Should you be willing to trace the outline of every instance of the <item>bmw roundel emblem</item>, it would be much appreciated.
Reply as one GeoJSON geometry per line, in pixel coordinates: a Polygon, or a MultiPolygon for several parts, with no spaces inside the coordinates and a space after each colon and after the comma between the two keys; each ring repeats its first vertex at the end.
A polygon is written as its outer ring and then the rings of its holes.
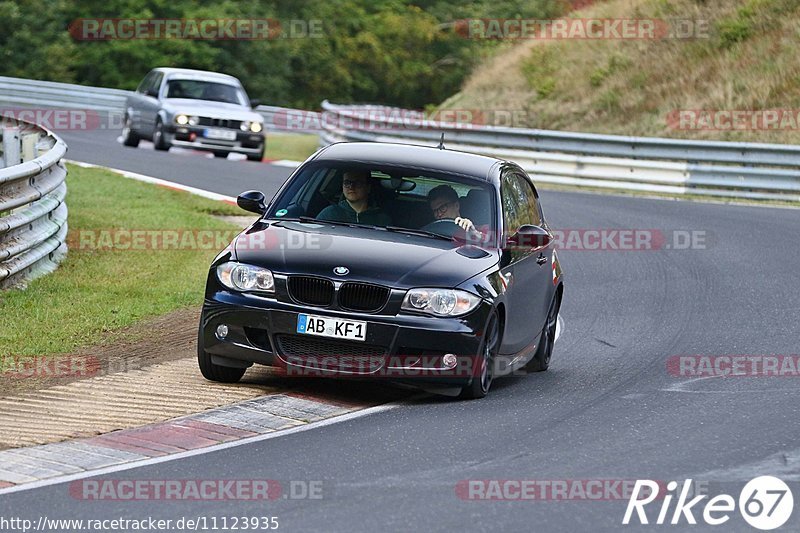
{"type": "Polygon", "coordinates": [[[346,267],[342,266],[338,266],[333,269],[333,271],[336,275],[343,276],[347,275],[349,273],[349,269],[346,267]]]}

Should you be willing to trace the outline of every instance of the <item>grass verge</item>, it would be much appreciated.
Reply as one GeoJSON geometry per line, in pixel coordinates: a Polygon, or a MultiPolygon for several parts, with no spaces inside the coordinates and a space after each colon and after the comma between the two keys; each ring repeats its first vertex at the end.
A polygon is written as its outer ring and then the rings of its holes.
{"type": "Polygon", "coordinates": [[[480,109],[490,118],[493,111],[504,112],[501,117],[517,112],[514,126],[612,134],[797,144],[800,140],[797,109],[800,105],[800,68],[796,48],[799,32],[800,4],[795,0],[612,0],[594,3],[570,16],[591,19],[647,19],[663,21],[674,35],[688,38],[626,39],[512,39],[475,69],[460,91],[441,105],[442,109],[480,109]],[[740,119],[725,122],[726,113],[743,110],[783,110],[778,121],[740,119]],[[683,123],[681,110],[688,111],[689,120],[683,123]]]}
{"type": "Polygon", "coordinates": [[[237,208],[192,195],[126,179],[102,169],[90,169],[69,165],[67,183],[70,232],[68,238],[70,250],[64,262],[54,273],[31,282],[27,289],[0,292],[0,357],[66,353],[79,347],[98,343],[107,332],[124,328],[142,320],[201,303],[208,264],[225,244],[218,246],[224,237],[236,235],[237,227],[218,219],[215,215],[242,214],[237,208]],[[148,244],[154,235],[164,239],[169,235],[181,235],[176,244],[136,245],[121,230],[160,230],[146,233],[148,244]],[[215,236],[210,243],[192,239],[197,234],[187,230],[204,230],[202,234],[215,236]]]}
{"type": "Polygon", "coordinates": [[[272,160],[283,159],[298,161],[303,161],[317,150],[319,146],[319,137],[314,134],[280,133],[267,132],[267,146],[265,157],[272,160]]]}

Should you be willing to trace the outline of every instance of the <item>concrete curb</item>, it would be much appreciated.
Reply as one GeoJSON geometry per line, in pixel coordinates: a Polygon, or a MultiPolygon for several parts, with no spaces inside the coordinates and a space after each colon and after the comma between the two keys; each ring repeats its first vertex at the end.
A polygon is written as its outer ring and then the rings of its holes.
{"type": "Polygon", "coordinates": [[[12,491],[20,485],[88,473],[115,466],[141,462],[268,434],[279,432],[361,410],[370,405],[336,405],[288,393],[270,395],[217,408],[163,422],[130,429],[117,431],[94,437],[37,446],[0,451],[0,494],[12,491]]]}

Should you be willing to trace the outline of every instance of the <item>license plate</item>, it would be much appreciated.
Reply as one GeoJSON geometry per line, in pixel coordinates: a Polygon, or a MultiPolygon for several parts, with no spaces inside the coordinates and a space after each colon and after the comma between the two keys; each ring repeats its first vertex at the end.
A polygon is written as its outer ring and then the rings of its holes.
{"type": "Polygon", "coordinates": [[[297,332],[301,334],[305,334],[362,341],[366,340],[366,322],[302,314],[298,314],[297,332]]]}
{"type": "Polygon", "coordinates": [[[214,139],[229,140],[236,140],[236,132],[227,130],[219,129],[205,129],[204,134],[206,138],[214,139]]]}

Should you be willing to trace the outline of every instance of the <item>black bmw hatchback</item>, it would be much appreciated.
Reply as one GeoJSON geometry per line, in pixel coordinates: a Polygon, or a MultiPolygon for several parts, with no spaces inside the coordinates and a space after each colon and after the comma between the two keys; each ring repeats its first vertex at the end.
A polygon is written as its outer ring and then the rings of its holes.
{"type": "Polygon", "coordinates": [[[458,391],[464,399],[485,397],[494,377],[524,368],[535,372],[549,368],[563,291],[562,273],[535,187],[526,173],[512,162],[455,151],[407,145],[376,143],[340,143],[323,148],[298,167],[268,205],[263,194],[254,190],[238,196],[239,207],[262,215],[217,256],[210,268],[198,336],[198,362],[203,376],[212,381],[237,382],[253,363],[276,366],[285,375],[370,378],[417,384],[429,390],[458,391]]]}

